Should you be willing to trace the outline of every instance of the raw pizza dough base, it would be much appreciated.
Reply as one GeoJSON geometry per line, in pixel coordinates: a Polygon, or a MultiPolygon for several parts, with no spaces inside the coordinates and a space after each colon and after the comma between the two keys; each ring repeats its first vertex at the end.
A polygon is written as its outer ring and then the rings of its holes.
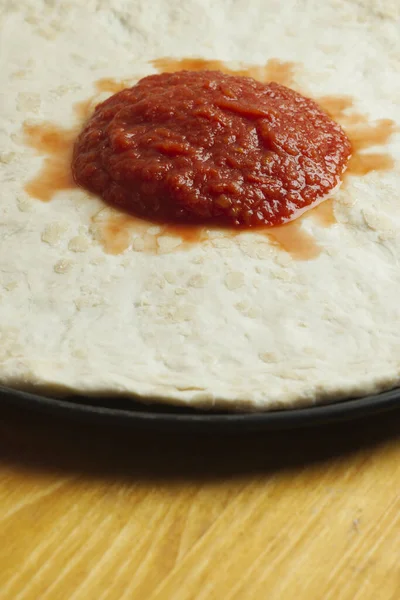
{"type": "MultiPolygon", "coordinates": [[[[296,79],[314,95],[351,94],[356,100],[356,107],[373,119],[388,118],[400,122],[400,11],[398,1],[316,0],[253,0],[190,0],[183,2],[124,0],[103,0],[50,2],[27,0],[17,3],[0,0],[1,21],[0,178],[0,380],[3,385],[47,394],[132,395],[174,403],[244,410],[265,410],[302,406],[372,393],[396,386],[400,379],[400,340],[397,328],[400,321],[400,168],[353,178],[335,194],[336,225],[325,229],[312,220],[303,222],[324,250],[315,260],[298,261],[257,234],[249,233],[230,239],[216,234],[213,240],[179,251],[151,254],[130,249],[118,256],[106,254],[94,235],[90,219],[105,206],[79,189],[61,192],[48,204],[29,198],[23,185],[38,172],[43,160],[22,142],[21,127],[24,121],[50,121],[69,128],[74,122],[73,104],[93,94],[92,82],[104,77],[140,77],[155,71],[148,62],[161,56],[194,56],[260,64],[272,57],[301,63],[296,79]]],[[[395,135],[385,150],[400,160],[400,137],[395,135]]]]}

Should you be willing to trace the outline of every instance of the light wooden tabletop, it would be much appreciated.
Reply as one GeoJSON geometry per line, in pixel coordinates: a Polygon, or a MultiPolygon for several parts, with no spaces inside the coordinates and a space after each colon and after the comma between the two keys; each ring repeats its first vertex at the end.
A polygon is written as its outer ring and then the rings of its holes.
{"type": "Polygon", "coordinates": [[[161,600],[287,600],[315,600],[398,600],[400,595],[400,411],[365,420],[317,430],[229,437],[172,436],[115,430],[33,416],[3,407],[0,411],[0,596],[1,600],[161,600]]]}

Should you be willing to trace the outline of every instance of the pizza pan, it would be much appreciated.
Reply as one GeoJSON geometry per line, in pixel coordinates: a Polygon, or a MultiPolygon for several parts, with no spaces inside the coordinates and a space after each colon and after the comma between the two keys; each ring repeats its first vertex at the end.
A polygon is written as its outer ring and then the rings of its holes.
{"type": "Polygon", "coordinates": [[[304,408],[265,412],[240,413],[218,412],[208,412],[192,409],[153,404],[148,405],[130,400],[98,399],[83,397],[71,397],[62,399],[52,398],[14,390],[0,386],[0,393],[2,401],[24,409],[53,415],[57,417],[107,423],[111,426],[123,426],[159,429],[166,431],[188,431],[209,432],[224,431],[238,433],[246,431],[287,429],[326,424],[363,417],[397,408],[400,409],[400,388],[378,394],[355,399],[349,399],[335,403],[304,408]]]}

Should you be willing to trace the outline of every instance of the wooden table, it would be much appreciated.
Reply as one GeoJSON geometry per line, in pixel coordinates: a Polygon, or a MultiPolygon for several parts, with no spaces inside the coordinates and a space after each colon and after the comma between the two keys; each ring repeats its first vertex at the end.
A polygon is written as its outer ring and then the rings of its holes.
{"type": "Polygon", "coordinates": [[[400,596],[400,411],[365,420],[317,430],[229,437],[173,436],[114,430],[40,417],[3,407],[0,411],[0,599],[5,600],[126,600],[248,600],[339,600],[398,600],[400,596]]]}

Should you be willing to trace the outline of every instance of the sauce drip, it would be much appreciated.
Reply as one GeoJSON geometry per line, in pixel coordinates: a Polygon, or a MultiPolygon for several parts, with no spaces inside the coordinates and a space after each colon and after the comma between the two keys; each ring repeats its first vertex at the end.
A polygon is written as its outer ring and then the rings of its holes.
{"type": "Polygon", "coordinates": [[[270,59],[263,65],[246,65],[245,67],[233,68],[229,66],[222,61],[216,60],[209,60],[198,58],[188,58],[178,59],[164,57],[152,61],[153,66],[160,72],[172,73],[181,70],[197,71],[214,70],[218,70],[226,74],[251,77],[263,83],[271,82],[271,81],[296,89],[295,84],[295,73],[300,66],[293,62],[281,61],[275,58],[270,59]]]}
{"type": "Polygon", "coordinates": [[[272,228],[268,231],[267,236],[273,244],[278,246],[290,254],[294,259],[301,260],[309,260],[317,257],[320,253],[321,249],[317,244],[312,236],[301,228],[301,224],[297,220],[287,224],[272,228]]]}
{"type": "Polygon", "coordinates": [[[331,198],[322,202],[311,210],[308,216],[317,222],[320,226],[324,227],[328,227],[335,224],[337,221],[335,217],[334,210],[334,203],[331,198]]]}
{"type": "MultiPolygon", "coordinates": [[[[70,163],[74,141],[83,123],[90,115],[94,107],[93,98],[75,104],[74,109],[78,122],[76,127],[67,130],[47,121],[38,125],[24,124],[25,143],[45,159],[38,174],[26,184],[25,189],[33,197],[43,201],[49,201],[59,191],[77,187],[71,176],[70,163]]],[[[353,110],[353,99],[348,96],[325,96],[315,99],[324,110],[344,128],[352,144],[353,152],[345,175],[365,176],[372,171],[385,171],[393,167],[393,158],[386,152],[365,152],[367,149],[385,145],[398,129],[393,121],[386,119],[371,122],[366,115],[353,110]]],[[[115,211],[111,216],[109,210],[104,219],[93,216],[93,226],[97,231],[96,235],[107,253],[119,254],[132,245],[135,250],[157,253],[163,245],[162,238],[175,239],[179,249],[208,239],[208,230],[200,226],[159,225],[115,211]]],[[[305,260],[315,258],[321,251],[314,238],[301,227],[302,220],[313,219],[321,226],[328,227],[336,223],[333,199],[328,199],[295,220],[283,226],[262,230],[254,230],[255,235],[265,234],[271,242],[291,254],[294,259],[305,260]]],[[[151,64],[160,71],[171,72],[183,69],[192,70],[218,69],[230,74],[247,75],[264,82],[273,81],[296,89],[295,74],[300,67],[295,63],[284,62],[271,58],[263,67],[250,65],[236,69],[229,67],[220,61],[212,61],[200,59],[183,59],[159,58],[151,64]]],[[[133,84],[135,79],[125,80],[106,79],[99,80],[94,84],[97,92],[115,93],[133,84]]],[[[235,237],[241,234],[240,230],[226,229],[223,235],[227,237],[235,237]]]]}
{"type": "Polygon", "coordinates": [[[326,96],[316,99],[321,107],[335,120],[343,127],[351,141],[353,151],[344,177],[351,175],[363,176],[373,171],[387,171],[394,167],[394,159],[386,152],[362,152],[373,147],[385,145],[399,128],[392,119],[382,119],[370,122],[367,116],[354,110],[352,98],[347,96],[326,96]]]}
{"type": "Polygon", "coordinates": [[[162,254],[189,247],[193,244],[208,240],[208,232],[205,228],[197,226],[191,227],[170,224],[162,225],[145,220],[105,208],[106,215],[102,211],[93,218],[93,227],[96,237],[103,246],[107,253],[115,255],[120,254],[132,246],[135,251],[141,251],[154,254],[162,254]]]}
{"type": "Polygon", "coordinates": [[[73,179],[71,171],[69,167],[72,155],[72,149],[76,131],[63,129],[51,123],[46,122],[39,125],[33,125],[25,124],[23,130],[26,144],[45,157],[42,167],[37,175],[25,185],[25,191],[32,197],[43,201],[47,201],[51,200],[54,194],[59,191],[74,188],[76,185],[73,179]]]}

